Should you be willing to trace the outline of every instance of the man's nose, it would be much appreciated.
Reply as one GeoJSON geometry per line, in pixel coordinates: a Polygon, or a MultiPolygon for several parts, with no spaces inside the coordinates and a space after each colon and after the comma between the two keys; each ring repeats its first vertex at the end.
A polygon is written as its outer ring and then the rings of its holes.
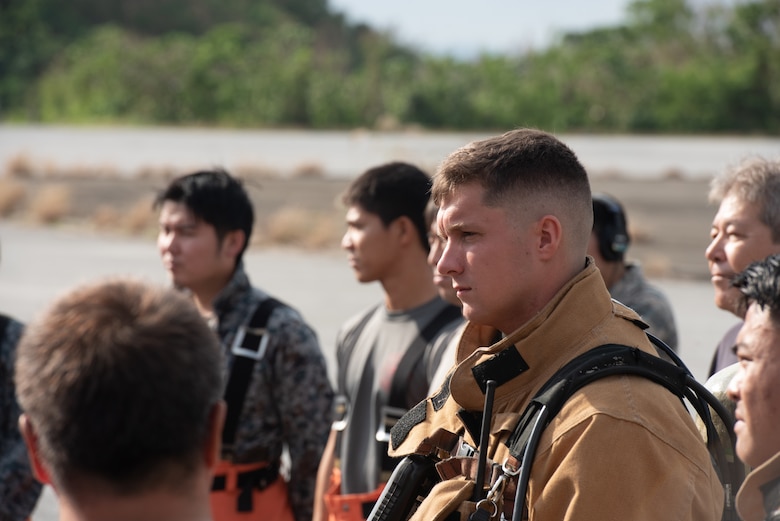
{"type": "Polygon", "coordinates": [[[442,275],[452,276],[452,274],[457,273],[459,264],[458,264],[455,250],[448,241],[447,243],[442,246],[442,250],[436,266],[438,273],[442,275]]]}
{"type": "Polygon", "coordinates": [[[709,244],[705,250],[705,258],[710,261],[713,261],[722,259],[722,241],[719,234],[718,236],[713,237],[709,244]]]}
{"type": "Polygon", "coordinates": [[[353,244],[350,232],[346,231],[342,237],[341,242],[341,248],[346,250],[350,250],[351,249],[353,244]]]}

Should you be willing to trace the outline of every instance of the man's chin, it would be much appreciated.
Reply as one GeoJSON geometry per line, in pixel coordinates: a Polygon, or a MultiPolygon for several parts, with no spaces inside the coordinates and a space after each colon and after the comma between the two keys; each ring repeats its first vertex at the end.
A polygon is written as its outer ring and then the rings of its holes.
{"type": "Polygon", "coordinates": [[[486,325],[483,319],[485,318],[472,306],[464,302],[462,306],[462,313],[465,318],[470,322],[482,325],[486,325]]]}
{"type": "Polygon", "coordinates": [[[740,311],[740,305],[739,292],[733,288],[729,291],[722,291],[716,290],[715,301],[715,305],[719,308],[741,318],[744,318],[744,313],[740,311]]]}
{"type": "Polygon", "coordinates": [[[180,289],[183,289],[188,287],[187,281],[183,277],[174,275],[173,273],[169,272],[168,275],[168,279],[173,286],[180,289]]]}

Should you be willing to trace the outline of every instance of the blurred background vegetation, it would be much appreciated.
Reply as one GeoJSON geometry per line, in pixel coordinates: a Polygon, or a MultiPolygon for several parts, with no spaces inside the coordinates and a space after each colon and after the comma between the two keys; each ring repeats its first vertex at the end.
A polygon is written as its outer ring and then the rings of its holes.
{"type": "Polygon", "coordinates": [[[13,122],[204,125],[214,126],[334,129],[362,127],[389,130],[405,128],[479,130],[532,126],[563,132],[724,133],[780,134],[780,0],[759,0],[712,4],[682,0],[633,0],[620,26],[564,35],[549,47],[516,55],[484,55],[471,60],[425,54],[399,44],[390,34],[349,22],[323,0],[0,0],[0,121],[13,122]]]}

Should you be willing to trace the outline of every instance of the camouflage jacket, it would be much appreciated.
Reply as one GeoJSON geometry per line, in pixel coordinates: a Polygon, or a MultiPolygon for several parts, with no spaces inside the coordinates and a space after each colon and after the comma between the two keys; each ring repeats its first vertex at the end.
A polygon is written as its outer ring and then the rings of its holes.
{"type": "Polygon", "coordinates": [[[33,510],[41,493],[41,485],[33,478],[28,459],[26,449],[18,429],[18,421],[20,409],[15,397],[13,381],[13,368],[15,348],[23,330],[22,324],[10,318],[0,339],[0,501],[0,521],[21,521],[27,518],[33,510]]]}
{"type": "Polygon", "coordinates": [[[674,317],[670,303],[666,296],[657,288],[646,281],[638,264],[627,264],[625,274],[622,279],[613,285],[609,290],[612,298],[631,308],[639,314],[650,327],[647,331],[659,338],[676,351],[678,346],[678,337],[674,317]]]}
{"type": "MultiPolygon", "coordinates": [[[[279,462],[284,446],[289,450],[290,462],[288,487],[291,505],[297,521],[309,521],[312,516],[315,483],[318,465],[330,430],[333,393],[328,377],[325,361],[315,333],[297,311],[285,305],[275,308],[268,320],[266,328],[269,340],[264,357],[256,363],[240,417],[234,445],[233,462],[246,463],[264,461],[279,462]]],[[[242,265],[239,265],[232,279],[214,301],[215,318],[211,321],[221,341],[225,358],[225,382],[233,361],[230,346],[239,327],[247,325],[259,303],[269,297],[264,291],[252,287],[242,265]]]]}

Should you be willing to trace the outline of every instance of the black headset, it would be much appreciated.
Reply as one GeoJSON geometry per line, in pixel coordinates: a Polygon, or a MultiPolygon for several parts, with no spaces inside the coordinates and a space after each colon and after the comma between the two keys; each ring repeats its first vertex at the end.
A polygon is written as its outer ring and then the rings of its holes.
{"type": "Polygon", "coordinates": [[[592,196],[593,201],[594,223],[593,229],[597,235],[599,251],[606,261],[622,261],[630,243],[625,214],[622,205],[614,198],[606,194],[598,193],[592,196]]]}

